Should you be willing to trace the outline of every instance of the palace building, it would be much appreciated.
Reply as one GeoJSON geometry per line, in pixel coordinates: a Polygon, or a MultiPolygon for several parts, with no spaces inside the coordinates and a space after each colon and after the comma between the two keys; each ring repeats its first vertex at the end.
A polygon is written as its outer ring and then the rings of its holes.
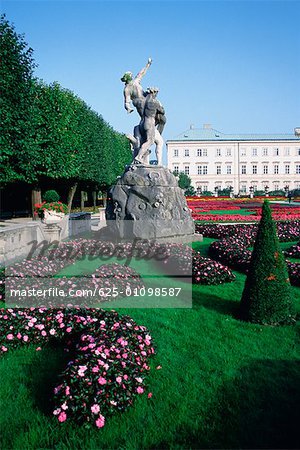
{"type": "Polygon", "coordinates": [[[300,128],[295,128],[293,134],[225,134],[212,128],[210,124],[205,124],[202,129],[197,129],[192,126],[174,139],[167,141],[167,166],[173,172],[183,172],[189,175],[198,195],[205,191],[215,192],[220,189],[231,189],[234,194],[243,193],[249,193],[249,189],[256,190],[266,190],[271,191],[300,189],[300,128]]]}

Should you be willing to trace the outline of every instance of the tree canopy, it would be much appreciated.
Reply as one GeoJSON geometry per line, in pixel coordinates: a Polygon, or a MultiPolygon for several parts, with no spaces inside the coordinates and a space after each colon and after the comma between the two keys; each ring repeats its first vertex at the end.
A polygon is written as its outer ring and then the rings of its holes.
{"type": "Polygon", "coordinates": [[[0,137],[1,149],[0,160],[1,182],[6,184],[21,181],[37,185],[42,178],[57,179],[72,183],[76,181],[84,184],[102,187],[110,185],[122,171],[125,163],[129,162],[131,155],[130,145],[125,136],[117,132],[96,112],[72,92],[55,82],[49,85],[34,78],[33,73],[35,65],[32,55],[33,51],[26,43],[23,36],[17,34],[4,15],[0,19],[1,42],[0,47],[1,64],[0,68],[1,82],[0,112],[1,116],[1,133],[0,137]]]}

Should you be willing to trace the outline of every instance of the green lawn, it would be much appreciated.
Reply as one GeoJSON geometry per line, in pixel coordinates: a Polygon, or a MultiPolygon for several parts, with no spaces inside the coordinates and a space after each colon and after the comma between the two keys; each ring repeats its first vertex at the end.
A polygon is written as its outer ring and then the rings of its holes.
{"type": "MultiPolygon", "coordinates": [[[[299,448],[299,390],[300,371],[299,326],[267,327],[240,322],[236,316],[245,278],[242,274],[236,273],[236,282],[217,286],[193,286],[193,308],[143,309],[120,309],[121,314],[129,314],[139,323],[148,327],[155,342],[157,354],[151,361],[151,371],[148,379],[149,391],[153,393],[153,397],[141,396],[127,412],[109,419],[103,429],[87,430],[68,423],[61,425],[49,415],[49,386],[55,383],[56,374],[65,365],[65,357],[60,348],[47,347],[37,353],[34,346],[15,351],[0,360],[1,444],[3,449],[106,449],[110,448],[131,449],[150,449],[167,448],[178,449],[203,448],[299,448]],[[162,366],[162,370],[155,370],[158,365],[162,366]]],[[[193,245],[205,254],[212,239],[193,245]]],[[[300,311],[300,288],[293,287],[295,298],[300,311]]]]}
{"type": "Polygon", "coordinates": [[[208,212],[200,212],[197,214],[208,215],[206,214],[219,215],[236,215],[247,216],[252,214],[253,216],[253,212],[245,210],[246,209],[235,210],[231,210],[231,209],[229,210],[211,210],[208,212]]]}

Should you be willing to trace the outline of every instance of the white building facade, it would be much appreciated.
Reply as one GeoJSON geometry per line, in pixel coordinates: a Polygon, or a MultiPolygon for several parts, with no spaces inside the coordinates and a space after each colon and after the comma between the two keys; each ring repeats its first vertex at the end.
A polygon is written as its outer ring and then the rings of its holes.
{"type": "Polygon", "coordinates": [[[186,131],[174,139],[167,141],[167,166],[173,172],[183,172],[189,175],[198,195],[205,191],[215,192],[216,190],[232,188],[234,194],[243,193],[248,193],[251,186],[254,191],[263,190],[267,187],[269,191],[300,189],[300,129],[296,127],[293,134],[241,134],[233,135],[225,134],[214,129],[209,125],[204,125],[202,129],[196,129],[192,126],[186,131]]]}

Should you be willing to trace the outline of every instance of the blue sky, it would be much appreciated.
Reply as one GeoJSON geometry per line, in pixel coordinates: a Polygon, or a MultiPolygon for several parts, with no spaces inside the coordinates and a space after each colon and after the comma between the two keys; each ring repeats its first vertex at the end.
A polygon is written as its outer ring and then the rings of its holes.
{"type": "Polygon", "coordinates": [[[224,133],[253,132],[290,133],[295,126],[300,126],[300,103],[299,86],[300,72],[299,1],[138,1],[58,1],[44,0],[28,1],[0,1],[1,9],[15,25],[17,32],[25,34],[25,40],[34,50],[34,58],[38,65],[35,74],[47,82],[57,81],[63,86],[72,90],[103,116],[118,131],[129,133],[138,121],[137,113],[128,115],[123,107],[122,84],[119,79],[127,69],[137,73],[151,55],[153,64],[143,81],[144,88],[152,85],[160,87],[159,98],[165,107],[168,122],[164,134],[164,139],[171,139],[194,124],[197,128],[208,122],[224,133]]]}

